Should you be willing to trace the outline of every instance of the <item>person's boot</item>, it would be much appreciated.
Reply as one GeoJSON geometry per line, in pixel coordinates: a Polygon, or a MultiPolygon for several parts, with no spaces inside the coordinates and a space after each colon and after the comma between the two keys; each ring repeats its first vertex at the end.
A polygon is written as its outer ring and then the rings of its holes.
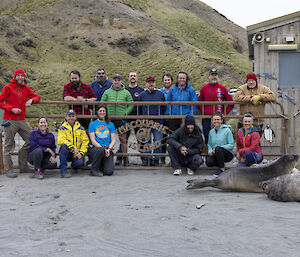
{"type": "Polygon", "coordinates": [[[129,167],[127,166],[129,166],[129,162],[128,157],[123,157],[123,166],[129,167]]]}
{"type": "Polygon", "coordinates": [[[120,157],[118,156],[115,162],[116,167],[117,166],[120,166],[122,161],[122,157],[120,157]]]}
{"type": "Polygon", "coordinates": [[[12,170],[11,170],[7,172],[7,177],[11,178],[15,178],[18,177],[18,173],[12,170]]]}
{"type": "Polygon", "coordinates": [[[165,159],[165,157],[161,157],[161,164],[164,165],[166,164],[165,159]]]}

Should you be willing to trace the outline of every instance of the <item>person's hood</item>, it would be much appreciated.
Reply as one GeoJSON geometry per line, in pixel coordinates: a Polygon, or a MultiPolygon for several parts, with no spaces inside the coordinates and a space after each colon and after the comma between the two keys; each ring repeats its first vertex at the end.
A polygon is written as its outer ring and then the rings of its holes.
{"type": "Polygon", "coordinates": [[[225,124],[221,124],[220,129],[228,128],[229,129],[232,131],[232,126],[230,125],[225,124]]]}

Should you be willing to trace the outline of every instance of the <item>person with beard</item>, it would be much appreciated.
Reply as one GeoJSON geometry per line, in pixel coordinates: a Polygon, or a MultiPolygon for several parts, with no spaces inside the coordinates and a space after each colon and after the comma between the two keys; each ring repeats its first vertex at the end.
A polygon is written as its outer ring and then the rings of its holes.
{"type": "MultiPolygon", "coordinates": [[[[170,90],[172,86],[173,81],[173,77],[171,73],[169,72],[165,72],[162,77],[163,87],[159,90],[164,93],[166,101],[168,100],[168,96],[170,92],[170,90]]],[[[164,136],[162,142],[162,153],[166,153],[166,148],[167,142],[166,144],[167,136],[164,136]]],[[[166,106],[166,109],[164,115],[170,115],[170,106],[166,106]]],[[[166,120],[165,124],[170,130],[169,121],[171,120],[166,120]]],[[[161,157],[161,164],[165,164],[165,157],[161,157]]]]}
{"type": "MultiPolygon", "coordinates": [[[[229,93],[226,87],[218,83],[218,72],[216,68],[212,68],[209,73],[209,83],[205,85],[201,88],[200,93],[198,97],[198,101],[216,101],[220,102],[225,101],[233,101],[232,97],[229,93]]],[[[204,111],[201,104],[199,107],[200,111],[205,115],[211,115],[217,112],[228,114],[232,109],[235,105],[227,105],[225,109],[223,105],[220,104],[216,105],[204,105],[204,111]]],[[[211,128],[211,118],[202,118],[203,133],[205,138],[205,142],[207,145],[208,141],[209,132],[211,128]]]]}
{"type": "Polygon", "coordinates": [[[107,77],[106,72],[104,68],[100,68],[96,70],[95,81],[93,81],[90,85],[92,88],[97,98],[97,101],[100,101],[104,92],[112,86],[113,82],[107,79],[107,77]]]}
{"type": "MultiPolygon", "coordinates": [[[[197,97],[195,89],[192,86],[189,81],[189,77],[187,73],[182,71],[180,71],[177,76],[177,81],[174,86],[170,89],[167,100],[170,101],[176,102],[176,101],[180,102],[185,101],[197,101],[197,97]]],[[[171,115],[193,115],[195,114],[197,109],[197,105],[171,105],[171,109],[170,111],[171,115]]],[[[182,120],[180,119],[170,119],[168,123],[169,127],[172,131],[174,131],[181,126],[182,120]]]]}
{"type": "Polygon", "coordinates": [[[29,124],[25,120],[25,116],[26,108],[40,101],[40,97],[27,85],[27,81],[25,79],[25,73],[23,69],[17,69],[14,73],[14,78],[6,85],[2,88],[0,96],[0,108],[4,110],[2,127],[4,127],[4,136],[5,140],[4,147],[4,168],[8,177],[13,178],[17,177],[18,173],[13,170],[13,164],[11,154],[13,152],[15,145],[15,135],[18,133],[25,142],[24,144],[18,153],[18,161],[20,172],[28,171],[27,161],[26,159],[28,150],[30,146],[29,140],[30,132],[29,124]]]}
{"type": "MultiPolygon", "coordinates": [[[[137,83],[138,79],[137,74],[136,72],[130,72],[129,75],[129,85],[124,88],[132,95],[133,101],[138,101],[139,94],[144,91],[144,88],[140,87],[137,83]]],[[[137,106],[134,106],[132,111],[131,111],[130,115],[137,115],[137,106]]],[[[121,165],[122,157],[117,157],[117,159],[115,163],[115,165],[121,165]]],[[[129,131],[126,133],[127,137],[127,142],[131,131],[129,131]]],[[[134,120],[130,119],[129,119],[125,121],[128,123],[129,123],[134,120]]],[[[138,129],[139,128],[135,128],[135,134],[137,133],[138,129]]],[[[118,151],[119,152],[121,152],[121,144],[118,151]]]]}
{"type": "Polygon", "coordinates": [[[167,150],[169,154],[171,160],[171,164],[174,170],[173,174],[178,176],[182,174],[182,167],[187,167],[187,175],[194,175],[196,168],[203,164],[203,160],[201,155],[203,148],[203,144],[202,133],[199,127],[196,125],[194,117],[190,115],[186,115],[184,127],[179,128],[168,137],[167,142],[168,143],[167,150]]]}
{"type": "MultiPolygon", "coordinates": [[[[80,72],[76,70],[72,70],[69,75],[70,79],[70,83],[69,83],[64,86],[63,93],[63,100],[66,101],[70,101],[87,102],[96,101],[96,96],[92,88],[88,85],[82,82],[81,81],[80,76],[80,72]]],[[[90,115],[90,108],[88,104],[84,105],[69,105],[69,109],[73,109],[76,113],[77,115],[80,114],[85,114],[90,115]]],[[[86,130],[88,127],[90,119],[82,118],[78,118],[78,121],[86,130]]]]}

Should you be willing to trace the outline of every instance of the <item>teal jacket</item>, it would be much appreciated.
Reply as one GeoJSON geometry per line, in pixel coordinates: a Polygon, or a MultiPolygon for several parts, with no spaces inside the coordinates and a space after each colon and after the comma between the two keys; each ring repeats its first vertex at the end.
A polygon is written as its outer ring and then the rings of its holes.
{"type": "MultiPolygon", "coordinates": [[[[101,101],[116,102],[133,102],[132,96],[131,95],[128,90],[127,90],[123,87],[122,86],[119,90],[115,90],[113,86],[112,87],[106,90],[102,96],[101,101]]],[[[125,106],[127,105],[113,104],[109,104],[107,105],[108,115],[126,115],[130,114],[134,106],[135,105],[131,105],[125,106]]]]}
{"type": "Polygon", "coordinates": [[[232,133],[232,128],[230,125],[222,124],[216,133],[215,128],[211,129],[209,133],[208,144],[208,153],[210,153],[214,148],[218,146],[223,148],[233,153],[234,141],[232,133]]]}

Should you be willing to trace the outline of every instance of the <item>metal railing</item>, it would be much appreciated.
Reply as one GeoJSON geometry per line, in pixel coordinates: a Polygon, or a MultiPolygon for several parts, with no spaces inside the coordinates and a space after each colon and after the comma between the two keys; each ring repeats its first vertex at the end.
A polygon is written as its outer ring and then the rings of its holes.
{"type": "MultiPolygon", "coordinates": [[[[148,110],[151,105],[160,106],[170,106],[175,105],[180,106],[181,111],[183,106],[202,106],[203,110],[205,106],[212,105],[220,105],[220,102],[212,101],[188,102],[110,102],[100,102],[96,101],[90,102],[64,101],[41,101],[35,105],[48,106],[50,107],[45,109],[48,111],[41,111],[35,110],[35,113],[31,112],[30,108],[26,109],[26,120],[36,119],[42,116],[63,121],[66,115],[67,106],[82,106],[82,113],[84,113],[83,108],[88,104],[92,114],[78,114],[76,117],[90,119],[96,118],[95,112],[98,105],[123,105],[127,106],[132,105],[136,106],[138,111],[137,115],[110,115],[111,119],[158,119],[184,119],[186,115],[165,115],[161,114],[157,115],[142,115],[138,112],[141,106],[148,106],[148,110]],[[54,106],[57,108],[50,108],[54,106]]],[[[264,154],[267,156],[279,156],[289,151],[288,140],[288,119],[285,114],[283,106],[278,102],[277,102],[271,104],[279,106],[279,113],[275,113],[256,116],[254,118],[271,119],[277,119],[281,120],[280,134],[281,138],[280,147],[280,152],[264,154]]],[[[143,153],[137,152],[135,153],[117,153],[116,156],[168,156],[168,154],[162,153],[143,153]]],[[[242,120],[243,115],[230,114],[226,115],[224,113],[224,119],[242,120]]],[[[237,106],[246,103],[238,102],[221,102],[225,109],[227,105],[233,105],[237,106]]],[[[204,118],[211,118],[211,115],[195,114],[194,116],[197,121],[204,118]]],[[[0,170],[3,166],[3,159],[2,148],[0,144],[0,170]]],[[[16,152],[11,154],[17,154],[16,152]]]]}

